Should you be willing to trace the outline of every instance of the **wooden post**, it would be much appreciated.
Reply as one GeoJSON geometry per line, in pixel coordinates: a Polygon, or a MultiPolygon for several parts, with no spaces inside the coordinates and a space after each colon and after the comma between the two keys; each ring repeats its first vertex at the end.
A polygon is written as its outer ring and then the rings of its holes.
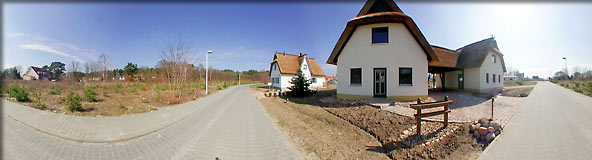
{"type": "MultiPolygon", "coordinates": [[[[416,118],[417,124],[417,128],[416,126],[417,130],[417,136],[421,136],[421,118],[416,118]]],[[[417,109],[417,115],[421,115],[421,109],[417,109]]],[[[418,98],[417,100],[417,104],[421,104],[421,98],[418,98]]]]}
{"type": "MultiPolygon", "coordinates": [[[[447,113],[448,109],[448,105],[444,105],[444,112],[445,110],[444,119],[444,126],[447,127],[448,125],[448,111],[447,113]]],[[[445,97],[444,101],[447,102],[449,100],[447,95],[446,97],[445,95],[445,97]]]]}

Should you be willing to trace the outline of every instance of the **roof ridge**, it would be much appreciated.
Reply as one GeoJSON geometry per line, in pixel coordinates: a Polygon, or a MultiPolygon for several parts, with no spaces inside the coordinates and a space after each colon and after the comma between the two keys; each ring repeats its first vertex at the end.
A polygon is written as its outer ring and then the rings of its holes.
{"type": "Polygon", "coordinates": [[[494,37],[489,37],[491,38],[488,38],[475,42],[472,43],[464,46],[457,49],[455,50],[457,51],[470,46],[483,42],[487,40],[494,40],[494,37]]]}

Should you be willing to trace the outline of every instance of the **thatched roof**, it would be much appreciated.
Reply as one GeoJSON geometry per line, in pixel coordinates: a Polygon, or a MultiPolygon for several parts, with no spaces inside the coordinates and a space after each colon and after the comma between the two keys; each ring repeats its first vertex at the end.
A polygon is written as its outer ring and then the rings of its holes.
{"type": "Polygon", "coordinates": [[[301,65],[303,61],[304,60],[308,61],[309,67],[308,67],[311,72],[312,76],[325,76],[325,75],[319,64],[313,58],[309,58],[306,54],[297,55],[293,55],[284,53],[275,53],[274,55],[274,59],[271,63],[271,65],[277,63],[281,74],[297,74],[297,72],[301,65]]]}
{"type": "Polygon", "coordinates": [[[440,67],[455,68],[459,69],[464,68],[480,67],[483,63],[487,56],[490,51],[497,55],[500,59],[504,72],[506,72],[505,61],[504,63],[503,55],[498,48],[497,43],[493,37],[491,37],[465,46],[455,50],[452,50],[437,46],[431,46],[440,60],[440,62],[430,62],[428,65],[431,67],[440,67]]]}
{"type": "Polygon", "coordinates": [[[341,35],[334,48],[329,58],[326,63],[331,64],[337,65],[338,57],[344,47],[355,30],[358,26],[379,23],[403,23],[420,46],[426,55],[428,61],[438,61],[438,58],[425,38],[417,26],[411,18],[403,13],[393,0],[368,0],[359,13],[358,16],[352,19],[347,23],[346,27],[341,35]]]}

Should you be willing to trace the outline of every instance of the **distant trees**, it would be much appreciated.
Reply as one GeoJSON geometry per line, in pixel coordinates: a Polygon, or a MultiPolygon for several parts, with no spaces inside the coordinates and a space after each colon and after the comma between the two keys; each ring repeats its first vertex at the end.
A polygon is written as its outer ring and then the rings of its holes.
{"type": "Polygon", "coordinates": [[[66,70],[65,67],[66,65],[64,63],[55,61],[57,62],[53,62],[46,68],[47,72],[49,72],[51,81],[52,80],[60,80],[60,76],[64,74],[66,70]]]}
{"type": "Polygon", "coordinates": [[[106,78],[107,73],[109,69],[109,65],[110,65],[107,55],[103,53],[104,54],[99,55],[96,65],[98,69],[98,71],[101,71],[102,73],[102,80],[104,81],[106,78]]]}
{"type": "Polygon", "coordinates": [[[164,72],[166,80],[171,84],[173,89],[176,89],[181,84],[187,81],[191,76],[191,72],[192,66],[187,60],[189,57],[195,55],[195,52],[190,43],[188,39],[181,37],[175,41],[170,41],[162,47],[160,55],[161,59],[158,63],[158,67],[165,71],[164,72]]]}
{"type": "Polygon", "coordinates": [[[138,69],[137,64],[134,64],[130,62],[128,62],[126,66],[123,68],[126,74],[130,76],[134,76],[137,73],[138,69]]]}
{"type": "Polygon", "coordinates": [[[79,71],[80,67],[80,63],[76,61],[72,61],[70,65],[68,65],[68,72],[70,79],[75,80],[80,80],[81,77],[82,79],[83,74],[79,71]]]}
{"type": "Polygon", "coordinates": [[[15,66],[15,67],[5,69],[1,72],[0,79],[3,80],[15,80],[22,79],[20,69],[17,69],[19,68],[15,66]]]}

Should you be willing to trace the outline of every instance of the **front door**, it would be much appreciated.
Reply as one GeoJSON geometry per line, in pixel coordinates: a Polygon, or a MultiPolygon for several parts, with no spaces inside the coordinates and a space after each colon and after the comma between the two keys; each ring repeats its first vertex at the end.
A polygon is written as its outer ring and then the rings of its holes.
{"type": "Polygon", "coordinates": [[[386,97],[386,68],[375,68],[374,71],[374,97],[386,97]]]}
{"type": "Polygon", "coordinates": [[[458,88],[459,90],[463,90],[464,88],[464,82],[463,75],[462,74],[458,74],[458,88]]]}

